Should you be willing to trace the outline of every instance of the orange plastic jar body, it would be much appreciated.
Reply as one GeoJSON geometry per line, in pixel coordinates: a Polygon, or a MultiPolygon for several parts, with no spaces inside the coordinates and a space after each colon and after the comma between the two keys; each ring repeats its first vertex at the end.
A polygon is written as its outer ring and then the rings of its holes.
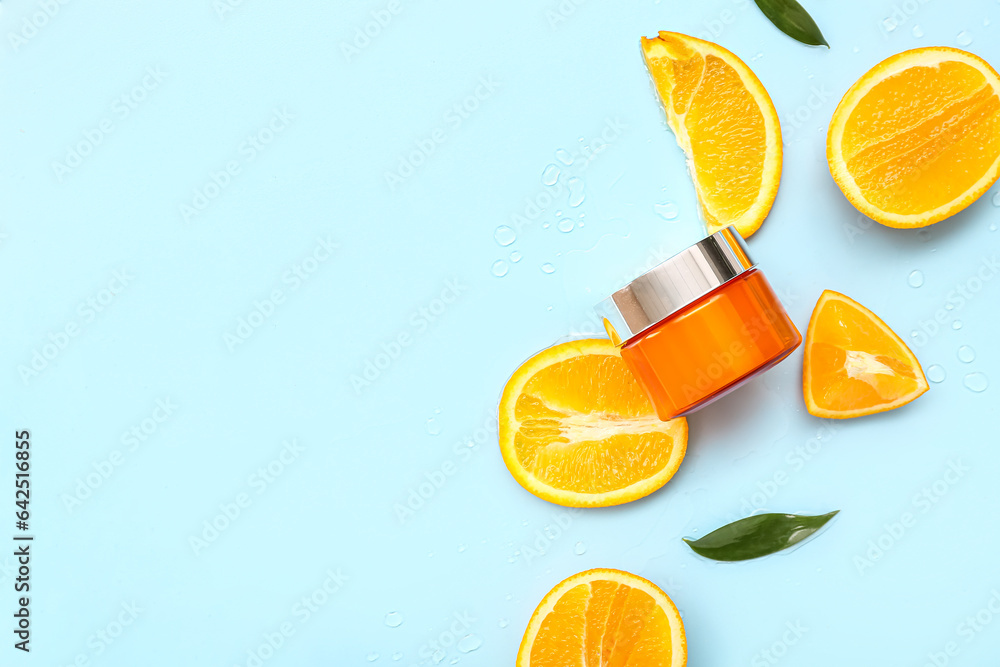
{"type": "Polygon", "coordinates": [[[801,343],[801,336],[762,273],[752,268],[626,342],[621,350],[622,357],[647,393],[661,420],[667,420],[689,413],[719,398],[785,358],[801,343]]]}

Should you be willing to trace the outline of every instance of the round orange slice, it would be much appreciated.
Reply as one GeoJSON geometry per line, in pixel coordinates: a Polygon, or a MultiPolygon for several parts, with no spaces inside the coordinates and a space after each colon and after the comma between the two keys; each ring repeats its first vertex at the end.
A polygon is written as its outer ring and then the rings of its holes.
{"type": "Polygon", "coordinates": [[[964,209],[990,188],[1000,174],[1000,79],[992,66],[974,54],[948,47],[928,47],[907,51],[890,57],[866,73],[846,93],[832,116],[827,139],[827,156],[832,177],[857,210],[884,225],[899,228],[921,227],[936,223],[964,209]]]}
{"type": "Polygon", "coordinates": [[[828,418],[851,418],[890,410],[911,402],[929,389],[918,359],[894,331],[871,311],[848,297],[835,291],[825,290],[813,310],[806,337],[803,368],[804,399],[808,410],[814,416],[828,418]]]}
{"type": "Polygon", "coordinates": [[[554,587],[542,600],[530,618],[516,660],[517,667],[566,667],[572,665],[646,667],[684,667],[687,657],[686,640],[682,620],[676,606],[662,590],[647,580],[624,571],[609,569],[594,569],[571,576],[554,587]]]}
{"type": "Polygon", "coordinates": [[[617,348],[608,339],[586,339],[559,344],[540,352],[521,365],[506,384],[499,406],[499,441],[503,459],[514,478],[532,494],[556,504],[573,507],[594,507],[620,504],[646,496],[664,485],[676,472],[685,454],[688,430],[684,417],[665,422],[658,420],[654,408],[622,360],[617,348]]]}
{"type": "Polygon", "coordinates": [[[759,80],[743,61],[719,45],[679,33],[661,32],[656,39],[641,38],[641,44],[647,66],[666,113],[668,124],[686,155],[703,215],[710,234],[733,224],[745,239],[758,229],[770,210],[776,195],[782,170],[782,142],[778,115],[768,94],[759,80]]]}

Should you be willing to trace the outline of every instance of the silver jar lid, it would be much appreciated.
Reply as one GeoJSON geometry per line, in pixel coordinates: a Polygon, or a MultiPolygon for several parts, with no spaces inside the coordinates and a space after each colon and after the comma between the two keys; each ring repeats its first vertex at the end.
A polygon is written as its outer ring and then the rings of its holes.
{"type": "Polygon", "coordinates": [[[755,266],[748,254],[744,240],[732,225],[703,239],[651,269],[600,303],[595,310],[604,320],[616,344],[629,340],[755,266]]]}

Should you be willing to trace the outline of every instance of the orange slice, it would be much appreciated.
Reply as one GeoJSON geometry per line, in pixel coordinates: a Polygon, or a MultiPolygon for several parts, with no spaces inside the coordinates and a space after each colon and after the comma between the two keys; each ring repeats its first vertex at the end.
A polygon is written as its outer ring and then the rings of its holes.
{"type": "Polygon", "coordinates": [[[830,170],[838,186],[859,211],[886,226],[901,228],[923,227],[944,219],[967,207],[991,187],[1000,174],[1000,79],[992,67],[976,55],[948,47],[927,47],[904,52],[886,59],[861,77],[845,94],[831,120],[827,142],[827,154],[830,170]]]}
{"type": "Polygon", "coordinates": [[[594,569],[573,575],[555,586],[542,600],[532,615],[521,643],[516,662],[516,667],[566,667],[572,665],[595,667],[684,667],[687,657],[686,640],[682,620],[676,607],[665,593],[649,581],[624,571],[608,569],[594,569]]]}
{"type": "Polygon", "coordinates": [[[825,290],[819,299],[812,314],[806,338],[803,369],[804,398],[808,410],[813,416],[829,418],[849,418],[887,411],[909,403],[927,391],[928,385],[918,360],[896,333],[872,312],[852,299],[834,291],[825,290]]]}
{"type": "Polygon", "coordinates": [[[560,344],[540,352],[521,365],[506,384],[499,407],[499,443],[505,463],[516,480],[531,493],[550,502],[572,507],[616,505],[646,496],[664,485],[675,474],[686,451],[688,422],[682,418],[665,422],[658,420],[654,408],[622,360],[617,348],[608,339],[587,339],[560,344]]]}
{"type": "Polygon", "coordinates": [[[678,33],[660,32],[658,38],[640,40],[646,63],[666,113],[668,124],[686,155],[709,234],[733,224],[745,239],[757,230],[770,210],[777,192],[782,168],[782,142],[778,115],[769,96],[758,78],[736,55],[716,44],[678,33]]]}

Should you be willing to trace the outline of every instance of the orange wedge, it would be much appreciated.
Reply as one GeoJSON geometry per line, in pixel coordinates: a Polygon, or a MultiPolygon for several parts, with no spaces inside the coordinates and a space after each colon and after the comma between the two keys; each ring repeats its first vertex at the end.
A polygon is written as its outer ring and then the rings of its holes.
{"type": "Polygon", "coordinates": [[[568,507],[590,507],[616,505],[646,496],[664,485],[676,472],[685,454],[688,430],[685,418],[662,422],[657,417],[654,408],[620,357],[618,349],[608,339],[587,339],[560,344],[540,352],[521,365],[506,384],[499,407],[499,439],[502,456],[511,474],[526,490],[543,499],[568,507]]]}
{"type": "Polygon", "coordinates": [[[608,569],[593,569],[575,575],[561,582],[545,596],[532,615],[521,643],[516,662],[516,667],[566,667],[572,665],[595,667],[684,667],[687,657],[686,640],[682,620],[676,607],[665,593],[649,581],[624,571],[608,569]]]}
{"type": "Polygon", "coordinates": [[[769,96],[758,78],[737,56],[716,44],[678,33],[660,32],[657,38],[640,40],[646,63],[666,113],[668,124],[686,155],[709,234],[733,224],[745,239],[758,229],[770,210],[777,192],[782,168],[782,142],[778,115],[769,96]]]}
{"type": "Polygon", "coordinates": [[[909,403],[927,391],[928,385],[918,360],[896,333],[872,312],[852,299],[834,291],[825,290],[819,299],[812,314],[806,338],[803,369],[804,398],[808,411],[814,416],[828,418],[849,418],[887,411],[909,403]]]}
{"type": "Polygon", "coordinates": [[[827,139],[827,158],[835,182],[859,211],[884,225],[899,228],[923,227],[944,219],[967,207],[991,187],[1000,174],[1000,78],[992,67],[976,55],[948,47],[927,47],[904,52],[886,59],[861,77],[846,93],[832,117],[827,139]]]}

